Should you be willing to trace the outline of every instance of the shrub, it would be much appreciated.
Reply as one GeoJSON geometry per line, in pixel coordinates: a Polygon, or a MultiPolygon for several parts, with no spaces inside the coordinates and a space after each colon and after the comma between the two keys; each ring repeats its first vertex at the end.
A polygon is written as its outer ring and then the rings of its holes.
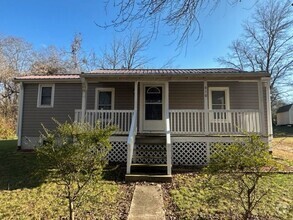
{"type": "Polygon", "coordinates": [[[252,212],[257,207],[264,197],[268,194],[269,190],[259,187],[260,182],[263,176],[268,176],[274,166],[272,158],[269,152],[269,146],[261,140],[260,136],[252,134],[245,138],[241,138],[232,143],[228,146],[226,146],[219,144],[215,146],[215,153],[211,156],[211,160],[206,170],[211,174],[216,174],[221,173],[221,181],[223,181],[223,189],[227,194],[232,199],[236,202],[239,202],[244,211],[243,215],[244,219],[251,219],[253,215],[252,212]],[[229,183],[230,187],[224,187],[229,183]]]}
{"type": "Polygon", "coordinates": [[[45,128],[43,136],[45,142],[36,151],[41,163],[50,168],[50,176],[52,180],[63,187],[63,196],[67,199],[68,203],[69,219],[74,219],[75,213],[75,203],[86,192],[85,187],[100,177],[103,169],[107,162],[106,157],[111,148],[109,138],[115,128],[109,127],[101,130],[98,123],[95,128],[91,128],[88,124],[84,123],[84,124],[74,122],[61,124],[56,121],[57,127],[55,130],[51,131],[45,128]]]}

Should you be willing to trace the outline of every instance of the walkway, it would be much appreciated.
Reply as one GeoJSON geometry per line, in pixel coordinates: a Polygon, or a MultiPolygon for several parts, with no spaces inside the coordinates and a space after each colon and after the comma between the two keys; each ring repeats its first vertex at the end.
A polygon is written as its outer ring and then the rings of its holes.
{"type": "Polygon", "coordinates": [[[165,220],[165,212],[163,208],[164,207],[163,200],[163,193],[160,185],[137,185],[135,189],[132,201],[128,218],[128,220],[165,220]]]}

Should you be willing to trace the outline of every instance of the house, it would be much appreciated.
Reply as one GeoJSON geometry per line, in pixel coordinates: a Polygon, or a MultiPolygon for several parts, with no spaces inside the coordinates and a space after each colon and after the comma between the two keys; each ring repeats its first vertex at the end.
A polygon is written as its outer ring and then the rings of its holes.
{"type": "Polygon", "coordinates": [[[154,165],[165,167],[167,177],[171,176],[172,165],[204,165],[208,163],[210,156],[213,152],[213,147],[216,143],[221,142],[228,144],[233,141],[233,137],[243,135],[243,132],[253,132],[261,135],[268,143],[272,137],[272,132],[270,100],[269,74],[262,72],[248,72],[227,68],[217,68],[213,69],[142,69],[96,70],[91,72],[78,74],[21,76],[14,79],[20,83],[20,91],[18,131],[18,144],[21,149],[30,149],[36,146],[40,139],[41,123],[48,128],[53,128],[54,122],[50,119],[53,117],[62,122],[71,118],[79,122],[89,122],[93,127],[98,119],[102,126],[115,125],[119,128],[111,138],[113,148],[109,156],[110,161],[127,163],[127,178],[135,177],[133,171],[141,167],[154,165]]]}
{"type": "Polygon", "coordinates": [[[291,104],[284,106],[280,107],[277,111],[277,125],[293,125],[293,104],[291,104]]]}

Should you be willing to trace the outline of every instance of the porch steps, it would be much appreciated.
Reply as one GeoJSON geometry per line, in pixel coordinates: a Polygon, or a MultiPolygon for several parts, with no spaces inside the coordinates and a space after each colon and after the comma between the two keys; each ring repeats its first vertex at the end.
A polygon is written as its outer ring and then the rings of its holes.
{"type": "Polygon", "coordinates": [[[140,182],[144,181],[149,182],[171,182],[172,180],[172,175],[165,175],[147,174],[137,174],[133,173],[135,174],[126,174],[125,179],[126,182],[140,182]]]}
{"type": "Polygon", "coordinates": [[[126,174],[125,179],[128,182],[146,181],[149,182],[169,182],[173,179],[171,175],[167,175],[166,152],[166,134],[137,134],[135,141],[135,145],[133,159],[131,166],[131,174],[126,174]]]}
{"type": "Polygon", "coordinates": [[[164,152],[167,150],[163,149],[165,150],[161,149],[133,149],[135,153],[136,152],[138,151],[139,152],[164,152]]]}
{"type": "Polygon", "coordinates": [[[166,143],[166,138],[165,136],[155,135],[157,136],[153,135],[137,135],[136,137],[135,144],[138,145],[165,145],[166,143]]]}

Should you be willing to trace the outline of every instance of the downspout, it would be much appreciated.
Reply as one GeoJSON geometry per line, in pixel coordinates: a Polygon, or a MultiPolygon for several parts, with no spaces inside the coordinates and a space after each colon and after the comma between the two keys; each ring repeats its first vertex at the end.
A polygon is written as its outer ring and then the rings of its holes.
{"type": "Polygon", "coordinates": [[[18,110],[17,127],[17,135],[18,137],[17,146],[19,150],[21,149],[22,141],[22,129],[23,113],[23,105],[24,91],[23,82],[20,82],[20,89],[18,103],[18,110]]]}
{"type": "Polygon", "coordinates": [[[272,120],[271,106],[270,89],[270,79],[268,78],[264,78],[263,80],[265,84],[266,90],[266,97],[267,119],[268,134],[268,138],[269,144],[270,144],[273,138],[272,120]]]}
{"type": "Polygon", "coordinates": [[[87,95],[88,86],[87,82],[85,78],[81,78],[82,84],[82,103],[81,118],[81,122],[83,123],[85,122],[86,114],[87,97],[87,95]]]}

